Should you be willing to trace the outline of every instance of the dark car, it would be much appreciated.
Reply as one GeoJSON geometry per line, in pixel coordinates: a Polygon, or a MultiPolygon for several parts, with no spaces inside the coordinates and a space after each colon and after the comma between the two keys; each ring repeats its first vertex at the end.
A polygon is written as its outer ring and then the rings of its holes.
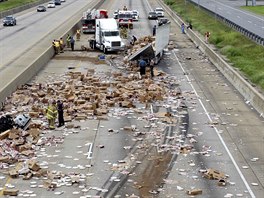
{"type": "Polygon", "coordinates": [[[160,26],[167,23],[170,23],[169,19],[165,18],[159,18],[158,21],[158,25],[160,26]]]}
{"type": "Polygon", "coordinates": [[[59,0],[54,0],[54,4],[57,5],[61,5],[61,1],[59,0]]]}
{"type": "Polygon", "coordinates": [[[14,16],[6,16],[3,20],[3,26],[8,26],[12,25],[12,26],[16,25],[16,20],[14,16]]]}
{"type": "Polygon", "coordinates": [[[44,6],[38,6],[37,8],[37,12],[45,12],[46,11],[46,7],[44,6]]]}
{"type": "Polygon", "coordinates": [[[153,11],[151,11],[150,13],[149,11],[148,18],[149,19],[153,19],[154,20],[158,19],[157,13],[153,11]]]}

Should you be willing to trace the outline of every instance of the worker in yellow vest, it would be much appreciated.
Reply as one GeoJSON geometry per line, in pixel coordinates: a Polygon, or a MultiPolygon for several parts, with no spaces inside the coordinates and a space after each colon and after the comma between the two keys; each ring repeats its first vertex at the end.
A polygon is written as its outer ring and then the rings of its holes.
{"type": "Polygon", "coordinates": [[[46,110],[46,116],[48,120],[49,128],[50,129],[55,129],[55,121],[57,117],[57,111],[56,102],[55,100],[51,102],[46,110]]]}
{"type": "Polygon", "coordinates": [[[60,45],[60,52],[63,53],[64,51],[64,42],[62,38],[61,37],[59,41],[60,45]]]}

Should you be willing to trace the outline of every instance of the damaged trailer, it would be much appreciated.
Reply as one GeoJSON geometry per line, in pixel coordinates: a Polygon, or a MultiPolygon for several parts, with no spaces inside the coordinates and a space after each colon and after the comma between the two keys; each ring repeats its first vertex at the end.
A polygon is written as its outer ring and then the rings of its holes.
{"type": "Polygon", "coordinates": [[[155,64],[157,64],[160,60],[162,57],[164,50],[167,46],[169,42],[170,28],[170,23],[167,23],[160,26],[157,26],[156,31],[155,41],[151,43],[148,44],[142,48],[141,48],[131,55],[129,56],[128,61],[133,61],[141,59],[139,58],[148,59],[154,59],[155,64]]]}

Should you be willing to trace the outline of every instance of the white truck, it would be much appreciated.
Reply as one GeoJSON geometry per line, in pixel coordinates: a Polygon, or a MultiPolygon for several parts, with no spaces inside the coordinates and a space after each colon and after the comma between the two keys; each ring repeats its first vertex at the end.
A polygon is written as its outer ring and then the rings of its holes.
{"type": "Polygon", "coordinates": [[[120,34],[116,20],[112,18],[107,18],[109,19],[96,19],[95,39],[91,39],[90,42],[90,47],[93,49],[97,48],[101,50],[105,53],[112,51],[119,51],[124,49],[125,45],[122,41],[120,35],[120,34]]]}
{"type": "Polygon", "coordinates": [[[131,55],[128,58],[129,61],[138,60],[141,58],[148,60],[153,59],[154,59],[156,65],[159,62],[162,57],[164,49],[166,48],[169,42],[170,28],[170,23],[169,21],[166,23],[161,25],[157,25],[156,27],[156,31],[155,42],[149,44],[142,48],[141,48],[131,55]]]}

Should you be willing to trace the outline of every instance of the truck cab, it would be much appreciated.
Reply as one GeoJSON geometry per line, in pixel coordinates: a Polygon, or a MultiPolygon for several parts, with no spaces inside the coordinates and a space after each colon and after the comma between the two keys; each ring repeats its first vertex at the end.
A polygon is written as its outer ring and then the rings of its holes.
{"type": "Polygon", "coordinates": [[[97,48],[101,50],[105,53],[112,51],[119,51],[124,49],[125,45],[122,41],[120,35],[116,20],[112,18],[108,19],[97,19],[96,22],[95,41],[90,42],[91,47],[93,48],[97,48]]]}

